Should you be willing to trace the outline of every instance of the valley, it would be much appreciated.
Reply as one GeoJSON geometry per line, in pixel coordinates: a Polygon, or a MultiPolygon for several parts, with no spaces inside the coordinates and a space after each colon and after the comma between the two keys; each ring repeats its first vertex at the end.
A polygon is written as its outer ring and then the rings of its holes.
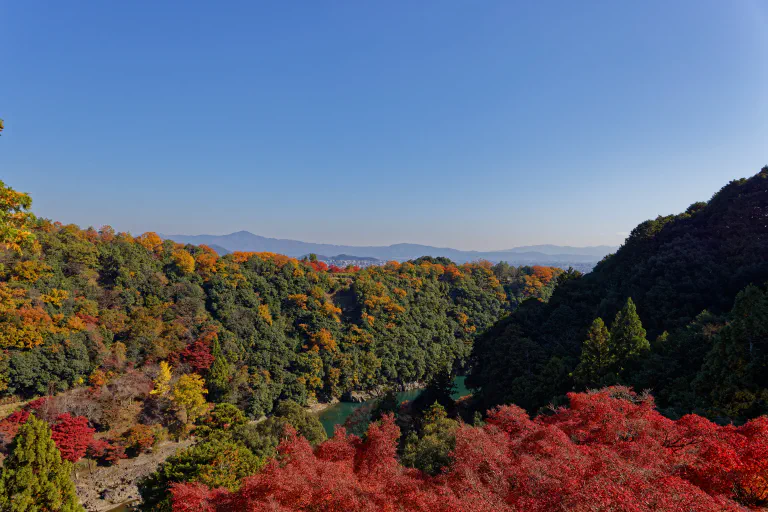
{"type": "Polygon", "coordinates": [[[106,227],[85,229],[35,217],[28,196],[3,185],[6,249],[0,254],[1,392],[7,403],[0,424],[0,450],[5,456],[3,475],[18,463],[19,439],[35,439],[57,456],[62,473],[73,477],[67,500],[98,512],[135,499],[140,510],[228,512],[275,500],[297,510],[297,495],[319,500],[328,493],[350,510],[378,509],[400,496],[411,496],[403,510],[457,510],[483,499],[495,510],[515,510],[509,499],[544,511],[553,503],[577,503],[595,485],[612,485],[613,474],[591,469],[611,462],[624,480],[621,492],[634,496],[661,481],[674,483],[652,499],[664,504],[693,500],[697,510],[739,510],[758,507],[768,497],[755,482],[768,470],[764,367],[768,307],[767,212],[767,167],[753,177],[728,184],[707,203],[695,203],[686,212],[645,222],[632,231],[624,245],[588,273],[540,265],[519,266],[482,260],[459,264],[439,255],[362,266],[328,264],[313,254],[299,259],[270,252],[229,252],[223,255],[205,245],[180,244],[150,232],[135,237],[106,227]],[[503,491],[482,475],[488,463],[512,480],[546,472],[553,486],[542,500],[537,487],[503,491]],[[580,476],[574,490],[563,484],[575,470],[580,476]],[[523,462],[530,452],[541,454],[535,467],[523,462]],[[614,433],[627,427],[633,434],[617,442],[614,433]],[[717,453],[738,459],[737,470],[717,453]],[[563,458],[570,460],[568,471],[556,470],[563,458]],[[651,465],[644,450],[660,454],[651,465]],[[679,438],[683,451],[667,443],[679,438]],[[641,466],[644,477],[631,476],[641,466]]]}

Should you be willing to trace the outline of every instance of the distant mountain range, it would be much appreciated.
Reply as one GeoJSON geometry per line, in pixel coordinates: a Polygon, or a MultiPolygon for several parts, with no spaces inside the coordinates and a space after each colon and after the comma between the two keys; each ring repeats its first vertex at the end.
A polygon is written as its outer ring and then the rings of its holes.
{"type": "Polygon", "coordinates": [[[225,235],[161,235],[176,242],[198,245],[203,244],[210,246],[220,254],[237,251],[273,252],[299,258],[310,253],[321,254],[342,254],[386,260],[405,261],[423,256],[446,257],[456,262],[461,263],[483,259],[494,262],[505,261],[511,264],[543,264],[558,265],[595,263],[608,254],[616,251],[619,247],[609,246],[575,247],[551,245],[539,245],[525,246],[499,251],[468,251],[424,245],[404,243],[385,246],[352,246],[311,243],[293,240],[269,238],[253,234],[247,231],[240,231],[225,235]]]}

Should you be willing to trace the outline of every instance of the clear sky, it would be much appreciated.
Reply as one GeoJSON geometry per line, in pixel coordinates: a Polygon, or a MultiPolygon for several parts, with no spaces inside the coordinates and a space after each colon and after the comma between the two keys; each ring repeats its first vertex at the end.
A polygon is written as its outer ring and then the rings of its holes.
{"type": "Polygon", "coordinates": [[[637,223],[657,215],[679,212],[696,200],[705,200],[731,179],[753,175],[768,162],[768,0],[711,0],[627,2],[399,1],[268,2],[156,1],[0,1],[0,115],[7,127],[0,140],[0,180],[32,194],[36,214],[84,226],[110,224],[118,230],[221,234],[244,229],[266,236],[343,244],[414,242],[467,249],[498,249],[537,243],[581,245],[618,244],[637,223]]]}

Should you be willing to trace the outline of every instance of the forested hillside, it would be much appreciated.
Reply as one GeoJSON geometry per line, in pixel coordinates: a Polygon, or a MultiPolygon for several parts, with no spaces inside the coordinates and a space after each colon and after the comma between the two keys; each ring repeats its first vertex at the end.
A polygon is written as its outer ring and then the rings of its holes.
{"type": "Polygon", "coordinates": [[[694,203],[683,214],[660,217],[637,226],[617,253],[607,257],[588,275],[563,274],[549,303],[528,302],[476,341],[470,384],[477,387],[484,406],[513,402],[533,411],[563,397],[568,391],[619,383],[632,385],[637,389],[651,389],[663,411],[673,416],[694,410],[716,418],[742,420],[768,412],[768,386],[765,369],[768,358],[768,305],[764,288],[768,279],[768,166],[751,178],[731,182],[706,202],[694,203]]]}
{"type": "Polygon", "coordinates": [[[484,331],[506,311],[508,300],[490,265],[438,263],[428,259],[361,270],[330,268],[318,261],[302,261],[270,253],[236,253],[221,257],[204,246],[182,246],[149,233],[136,237],[104,227],[98,231],[27,217],[27,246],[19,245],[1,255],[2,328],[0,346],[4,350],[0,375],[4,393],[29,397],[109,380],[129,367],[142,368],[165,360],[181,372],[204,375],[213,398],[230,401],[256,416],[269,412],[276,399],[292,399],[304,404],[309,397],[329,398],[353,389],[426,380],[439,371],[464,364],[476,332],[484,331]]]}

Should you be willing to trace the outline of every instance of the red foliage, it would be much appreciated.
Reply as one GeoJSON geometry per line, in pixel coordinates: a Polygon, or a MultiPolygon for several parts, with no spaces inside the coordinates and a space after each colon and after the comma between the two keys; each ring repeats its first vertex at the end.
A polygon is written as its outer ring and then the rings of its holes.
{"type": "Polygon", "coordinates": [[[125,448],[120,444],[115,444],[103,439],[93,439],[89,444],[86,452],[89,457],[100,462],[101,463],[110,465],[115,463],[119,460],[128,457],[125,453],[125,448]]]}
{"type": "Polygon", "coordinates": [[[26,410],[36,411],[43,407],[46,403],[48,401],[48,397],[43,397],[30,401],[25,407],[26,410]]]}
{"type": "Polygon", "coordinates": [[[181,361],[187,364],[193,369],[195,373],[202,374],[206,372],[213,364],[214,358],[211,352],[212,340],[216,332],[205,334],[186,347],[180,354],[181,361]]]}
{"type": "Polygon", "coordinates": [[[9,445],[13,439],[15,437],[20,426],[26,422],[30,414],[27,410],[21,410],[13,413],[7,417],[0,421],[0,442],[4,445],[9,445]]]}
{"type": "Polygon", "coordinates": [[[71,416],[68,412],[58,416],[57,421],[51,427],[52,432],[51,436],[55,443],[61,453],[62,458],[72,462],[76,462],[85,455],[89,445],[93,440],[94,429],[88,425],[88,419],[83,416],[71,416]]]}
{"type": "Polygon", "coordinates": [[[240,491],[209,490],[199,484],[180,484],[173,487],[174,510],[211,512],[315,510],[344,511],[522,511],[541,512],[553,510],[586,511],[735,511],[766,502],[768,466],[768,418],[759,418],[740,427],[719,426],[693,414],[674,422],[658,414],[650,397],[636,395],[626,388],[615,387],[596,392],[570,395],[570,407],[533,419],[517,406],[503,406],[490,412],[487,424],[481,428],[461,426],[457,433],[452,467],[435,478],[397,464],[395,447],[400,433],[391,416],[385,416],[380,425],[371,426],[365,443],[337,428],[335,436],[314,450],[292,431],[279,448],[280,459],[271,461],[261,473],[244,479],[240,491]]]}
{"type": "Polygon", "coordinates": [[[329,267],[328,266],[325,262],[319,261],[307,261],[306,264],[308,265],[314,270],[318,272],[328,271],[329,267]]]}

